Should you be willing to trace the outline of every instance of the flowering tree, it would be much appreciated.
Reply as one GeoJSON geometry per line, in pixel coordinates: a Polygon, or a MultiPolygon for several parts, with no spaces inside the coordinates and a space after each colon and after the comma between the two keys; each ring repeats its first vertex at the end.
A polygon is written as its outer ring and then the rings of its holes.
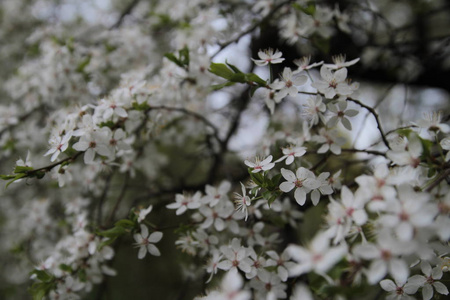
{"type": "Polygon", "coordinates": [[[449,8],[444,1],[338,1],[266,0],[262,1],[206,0],[129,1],[5,0],[0,3],[1,76],[0,85],[0,178],[6,183],[0,193],[0,295],[1,299],[105,299],[144,298],[147,293],[159,293],[158,299],[412,299],[440,299],[448,295],[450,219],[450,177],[449,74],[448,19],[449,8]]]}

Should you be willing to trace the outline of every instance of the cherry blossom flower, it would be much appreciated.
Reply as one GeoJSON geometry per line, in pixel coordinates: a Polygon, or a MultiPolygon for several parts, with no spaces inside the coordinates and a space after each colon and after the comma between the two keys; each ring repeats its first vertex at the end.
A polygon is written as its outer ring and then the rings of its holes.
{"type": "Polygon", "coordinates": [[[243,279],[239,273],[233,269],[228,271],[222,280],[219,290],[210,292],[206,297],[196,298],[194,299],[201,300],[250,300],[252,296],[251,292],[247,290],[243,290],[243,286],[244,284],[243,279]]]}
{"type": "Polygon", "coordinates": [[[79,141],[73,145],[73,149],[80,151],[84,151],[84,162],[87,164],[92,164],[94,160],[96,154],[108,157],[108,158],[112,156],[112,152],[109,147],[109,142],[107,138],[107,132],[103,131],[94,131],[88,134],[82,135],[79,141]]]}
{"type": "Polygon", "coordinates": [[[336,155],[340,155],[341,153],[341,146],[345,144],[345,139],[339,136],[338,137],[338,132],[335,130],[326,130],[325,128],[321,128],[319,131],[319,135],[313,136],[312,140],[321,144],[323,145],[317,150],[317,153],[325,153],[329,151],[336,155]]]}
{"type": "Polygon", "coordinates": [[[72,136],[73,131],[70,131],[65,134],[61,136],[55,132],[51,135],[49,142],[49,143],[51,147],[44,155],[45,156],[52,154],[51,158],[50,159],[51,162],[55,161],[58,157],[60,153],[64,152],[68,147],[69,146],[69,142],[72,136]]]}
{"type": "Polygon", "coordinates": [[[392,150],[387,150],[386,156],[399,166],[403,166],[408,165],[414,168],[418,167],[421,161],[420,157],[423,151],[422,145],[419,138],[415,135],[410,135],[409,138],[401,138],[402,144],[396,146],[391,144],[392,150]]]}
{"type": "Polygon", "coordinates": [[[228,198],[227,193],[230,191],[231,187],[231,183],[228,181],[223,180],[217,188],[210,185],[206,185],[205,190],[206,195],[203,196],[202,201],[203,202],[211,207],[215,206],[220,202],[226,201],[228,198]]]}
{"type": "Polygon", "coordinates": [[[230,245],[224,245],[220,247],[220,250],[224,256],[225,259],[220,262],[218,266],[219,269],[226,270],[235,269],[235,270],[239,269],[245,273],[251,272],[251,266],[252,262],[249,257],[249,253],[245,247],[241,246],[240,240],[234,237],[230,245]]]}
{"type": "Polygon", "coordinates": [[[333,113],[334,114],[336,114],[330,118],[327,123],[327,127],[335,127],[340,121],[344,127],[348,130],[352,130],[352,126],[350,120],[346,117],[353,117],[357,115],[359,111],[351,109],[347,109],[347,101],[339,101],[336,103],[329,103],[328,106],[329,111],[333,113]]]}
{"type": "Polygon", "coordinates": [[[253,173],[257,173],[261,171],[266,171],[272,169],[275,165],[276,164],[272,163],[271,162],[274,156],[270,155],[269,156],[262,160],[259,157],[255,157],[254,161],[245,160],[244,163],[249,167],[253,169],[252,172],[253,173]]]}
{"type": "Polygon", "coordinates": [[[340,69],[348,67],[353,65],[357,63],[360,59],[361,58],[357,58],[350,61],[346,61],[346,56],[342,54],[332,56],[333,64],[324,64],[324,66],[330,69],[340,69]]]}
{"type": "Polygon", "coordinates": [[[386,291],[390,294],[385,298],[388,300],[414,300],[415,298],[408,295],[416,294],[418,287],[410,283],[406,283],[406,280],[396,279],[395,282],[389,279],[384,280],[380,281],[380,286],[386,291]]]}
{"type": "Polygon", "coordinates": [[[280,184],[280,190],[286,193],[290,191],[295,188],[294,197],[298,204],[302,206],[304,205],[306,200],[306,196],[311,190],[316,189],[320,186],[320,181],[316,180],[314,173],[303,167],[299,167],[294,175],[292,171],[282,168],[281,171],[282,176],[288,181],[286,181],[280,184]]]}
{"type": "Polygon", "coordinates": [[[323,275],[330,269],[340,260],[342,259],[347,252],[347,247],[344,243],[334,247],[330,247],[330,243],[329,236],[323,232],[319,232],[310,243],[307,247],[305,247],[294,245],[289,245],[287,248],[287,252],[293,260],[297,262],[297,263],[289,268],[289,276],[298,276],[313,271],[318,274],[323,275]]]}
{"type": "Polygon", "coordinates": [[[280,278],[276,274],[269,272],[260,272],[258,276],[258,280],[251,281],[250,285],[256,293],[257,299],[262,299],[265,295],[266,299],[284,299],[287,297],[286,290],[287,285],[281,282],[280,278]]]}
{"type": "Polygon", "coordinates": [[[306,103],[302,104],[303,109],[302,112],[302,116],[304,116],[309,122],[309,127],[311,127],[318,124],[319,124],[320,119],[325,124],[324,117],[323,113],[324,114],[326,110],[326,106],[322,101],[322,96],[318,95],[314,96],[312,96],[306,99],[306,103]]]}
{"type": "Polygon", "coordinates": [[[423,128],[432,133],[440,132],[444,133],[448,133],[450,132],[450,128],[449,124],[441,123],[441,113],[439,110],[438,112],[434,112],[424,113],[423,118],[417,122],[417,126],[421,128],[423,128]]]}
{"type": "Polygon", "coordinates": [[[442,148],[443,149],[448,151],[445,157],[445,161],[449,161],[450,159],[450,137],[445,137],[447,138],[442,139],[440,143],[440,144],[442,148]]]}
{"type": "Polygon", "coordinates": [[[265,267],[269,265],[266,264],[266,259],[262,256],[257,255],[253,247],[249,247],[248,250],[249,254],[249,258],[252,260],[251,268],[250,272],[246,273],[245,276],[247,279],[251,279],[257,276],[260,276],[261,273],[266,272],[265,267]]]}
{"type": "Polygon", "coordinates": [[[213,255],[212,256],[209,260],[206,267],[206,272],[211,274],[206,283],[209,283],[212,279],[215,274],[217,274],[218,270],[218,265],[221,260],[223,256],[217,249],[213,249],[211,253],[213,255]]]}
{"type": "Polygon", "coordinates": [[[298,69],[293,72],[294,75],[313,68],[319,66],[323,64],[323,61],[316,63],[310,64],[311,56],[305,56],[301,58],[293,60],[293,63],[298,66],[298,69]]]}
{"type": "Polygon", "coordinates": [[[248,215],[248,208],[251,204],[251,200],[249,196],[246,195],[246,191],[245,187],[241,182],[241,185],[242,195],[238,193],[235,193],[235,196],[236,210],[239,211],[243,212],[245,215],[245,221],[247,221],[248,215]]]}
{"type": "Polygon", "coordinates": [[[333,193],[334,192],[328,180],[329,175],[331,174],[329,172],[320,173],[318,177],[317,175],[317,179],[320,183],[320,184],[318,188],[313,190],[311,194],[311,198],[314,205],[316,205],[319,201],[321,193],[323,195],[329,195],[333,193]]]}
{"type": "Polygon", "coordinates": [[[413,238],[414,234],[419,228],[423,228],[431,225],[435,217],[438,213],[438,209],[436,205],[428,202],[428,194],[415,192],[411,186],[407,185],[398,186],[398,200],[394,200],[390,201],[386,209],[385,213],[380,216],[379,221],[382,226],[393,228],[399,240],[407,241],[413,238]]]}
{"type": "Polygon", "coordinates": [[[290,298],[290,300],[314,300],[314,299],[311,292],[306,285],[302,284],[297,284],[294,289],[292,294],[290,298]]]}
{"type": "Polygon", "coordinates": [[[449,292],[446,286],[438,280],[442,278],[443,274],[442,269],[438,266],[432,268],[429,262],[423,260],[420,265],[422,273],[426,276],[420,275],[415,275],[409,278],[408,282],[416,287],[416,289],[420,287],[422,288],[422,295],[424,300],[429,300],[433,298],[434,290],[438,293],[442,295],[448,295],[449,292]]]}
{"type": "Polygon", "coordinates": [[[276,252],[272,250],[266,252],[266,254],[270,257],[267,261],[267,266],[271,266],[276,267],[276,271],[279,277],[283,282],[287,281],[289,273],[288,274],[288,269],[294,267],[295,263],[291,261],[290,260],[290,256],[287,251],[286,248],[279,256],[277,252],[276,252]]]}
{"type": "Polygon", "coordinates": [[[295,87],[305,84],[308,80],[306,76],[302,75],[301,76],[293,77],[293,73],[291,69],[287,67],[285,67],[281,76],[281,80],[277,79],[269,85],[272,89],[279,90],[279,92],[275,94],[275,102],[279,102],[288,95],[295,97],[298,93],[298,89],[295,87]]]}
{"type": "Polygon", "coordinates": [[[265,66],[269,64],[276,64],[280,63],[284,61],[284,58],[282,58],[282,52],[275,50],[275,54],[273,48],[269,48],[263,51],[261,49],[258,53],[258,57],[261,59],[252,59],[256,65],[261,66],[265,66]]]}
{"type": "Polygon", "coordinates": [[[188,194],[184,195],[180,194],[176,194],[175,197],[176,202],[166,205],[167,208],[172,209],[176,209],[176,215],[180,215],[187,211],[187,209],[198,209],[201,205],[201,193],[197,191],[194,195],[190,195],[188,194]]]}
{"type": "Polygon", "coordinates": [[[334,72],[330,69],[323,65],[320,70],[322,80],[313,82],[311,86],[317,89],[320,93],[324,94],[325,98],[329,99],[333,99],[336,95],[339,96],[339,99],[345,100],[346,96],[347,96],[353,93],[352,88],[348,85],[346,81],[347,75],[347,69],[345,68],[340,69],[334,72]]]}
{"type": "Polygon", "coordinates": [[[281,149],[282,150],[283,156],[277,160],[276,159],[275,163],[285,160],[286,165],[291,165],[294,161],[295,157],[299,157],[303,156],[306,152],[306,148],[301,146],[292,146],[292,145],[281,149]]]}
{"type": "Polygon", "coordinates": [[[155,256],[161,256],[159,249],[153,244],[160,241],[163,235],[163,232],[154,232],[150,234],[146,225],[142,224],[141,223],[140,228],[141,229],[140,233],[135,233],[133,236],[136,242],[135,246],[139,248],[138,258],[143,259],[146,255],[147,252],[155,256]]]}
{"type": "Polygon", "coordinates": [[[152,210],[153,206],[151,205],[148,206],[148,207],[144,209],[144,208],[139,209],[139,211],[137,213],[138,217],[137,221],[139,222],[137,223],[141,223],[152,210]]]}
{"type": "Polygon", "coordinates": [[[395,279],[399,281],[405,281],[409,274],[409,268],[405,261],[398,257],[403,254],[408,254],[415,250],[411,244],[402,243],[393,239],[389,231],[383,230],[379,235],[377,239],[377,244],[368,243],[356,245],[353,251],[356,256],[364,259],[371,260],[371,263],[366,273],[369,283],[374,284],[378,282],[388,273],[395,279]]]}

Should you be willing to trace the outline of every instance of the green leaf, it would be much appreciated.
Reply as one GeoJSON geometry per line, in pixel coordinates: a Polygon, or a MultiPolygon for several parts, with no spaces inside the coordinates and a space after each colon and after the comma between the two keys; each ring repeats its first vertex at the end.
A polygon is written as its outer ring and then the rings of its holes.
{"type": "Polygon", "coordinates": [[[255,184],[262,187],[264,184],[264,176],[259,173],[254,173],[252,172],[252,168],[248,168],[248,172],[249,172],[251,178],[255,184]]]}
{"type": "Polygon", "coordinates": [[[280,179],[281,179],[282,175],[281,173],[279,174],[278,174],[272,177],[271,180],[271,184],[276,187],[278,187],[280,179]]]}
{"type": "Polygon", "coordinates": [[[55,278],[44,270],[38,270],[36,269],[32,271],[31,270],[30,275],[36,275],[36,278],[41,281],[44,282],[49,282],[53,280],[55,278]]]}
{"type": "Polygon", "coordinates": [[[168,59],[176,64],[181,67],[183,67],[183,63],[172,53],[168,53],[164,54],[164,57],[168,58],[168,59]]]}
{"type": "Polygon", "coordinates": [[[224,64],[220,63],[214,63],[212,62],[208,71],[218,76],[229,80],[235,73],[231,70],[224,64]]]}
{"type": "Polygon", "coordinates": [[[269,200],[272,196],[272,192],[268,191],[266,191],[262,193],[263,198],[267,200],[269,200]]]}
{"type": "Polygon", "coordinates": [[[404,129],[399,129],[395,131],[399,134],[399,135],[409,137],[409,136],[412,132],[412,130],[408,128],[402,128],[404,129]]]}
{"type": "Polygon", "coordinates": [[[113,237],[115,238],[110,238],[101,242],[98,246],[98,250],[102,249],[104,246],[108,246],[112,244],[117,238],[118,237],[113,237]]]}
{"type": "Polygon", "coordinates": [[[247,82],[246,75],[247,74],[241,73],[236,73],[234,74],[228,79],[232,82],[246,83],[247,82]]]}
{"type": "Polygon", "coordinates": [[[33,168],[32,167],[22,166],[16,166],[14,170],[14,173],[18,174],[19,173],[26,173],[33,170],[33,168]]]}
{"type": "Polygon", "coordinates": [[[306,14],[313,16],[315,13],[316,9],[315,5],[313,1],[309,1],[306,6],[303,6],[297,3],[292,3],[292,7],[293,7],[298,10],[303,12],[306,14]]]}
{"type": "Polygon", "coordinates": [[[164,54],[165,57],[179,66],[183,68],[187,68],[189,65],[190,58],[189,55],[189,50],[187,46],[185,46],[185,47],[178,51],[179,57],[177,57],[172,53],[168,53],[164,54]]]}
{"type": "Polygon", "coordinates": [[[62,270],[69,273],[72,273],[73,271],[71,267],[72,266],[70,266],[66,264],[61,264],[60,263],[59,268],[62,270]]]}
{"type": "Polygon", "coordinates": [[[230,65],[227,61],[225,62],[228,67],[233,70],[234,73],[238,73],[242,74],[244,73],[235,66],[231,64],[230,65]]]}
{"type": "Polygon", "coordinates": [[[50,282],[44,282],[34,283],[29,290],[30,294],[31,292],[32,298],[34,300],[41,300],[52,290],[56,287],[56,283],[54,281],[50,282]]]}
{"type": "Polygon", "coordinates": [[[16,177],[16,175],[0,175],[0,179],[4,180],[8,180],[12,179],[16,177]]]}
{"type": "Polygon", "coordinates": [[[115,224],[116,227],[131,228],[135,227],[135,223],[133,221],[126,219],[122,219],[118,221],[115,224]]]}
{"type": "Polygon", "coordinates": [[[9,185],[14,182],[22,178],[27,177],[27,174],[22,173],[17,175],[16,174],[15,178],[6,184],[5,189],[8,188],[9,185]]]}
{"type": "Polygon", "coordinates": [[[80,269],[78,273],[78,278],[79,278],[81,282],[87,282],[87,277],[86,270],[84,269],[80,269]]]}
{"type": "Polygon", "coordinates": [[[91,60],[91,56],[87,56],[86,58],[79,63],[76,69],[76,72],[83,73],[85,68],[87,67],[85,66],[88,66],[91,60]]]}
{"type": "Polygon", "coordinates": [[[213,91],[216,91],[228,86],[231,86],[235,84],[236,83],[232,82],[227,81],[227,82],[220,84],[212,85],[211,87],[213,91]]]}
{"type": "Polygon", "coordinates": [[[126,229],[124,227],[118,226],[116,226],[112,228],[104,231],[98,232],[97,234],[102,236],[112,238],[116,238],[126,233],[126,229]]]}
{"type": "Polygon", "coordinates": [[[145,102],[144,102],[140,104],[136,103],[138,102],[133,102],[132,105],[133,109],[140,111],[144,111],[150,108],[150,106],[145,102]]]}
{"type": "Polygon", "coordinates": [[[179,51],[179,55],[181,63],[185,66],[189,66],[190,57],[189,56],[189,50],[187,46],[185,46],[179,51]]]}
{"type": "Polygon", "coordinates": [[[259,86],[264,87],[267,85],[267,82],[261,78],[257,75],[253,73],[247,73],[246,76],[247,81],[250,82],[254,82],[258,84],[259,86]]]}

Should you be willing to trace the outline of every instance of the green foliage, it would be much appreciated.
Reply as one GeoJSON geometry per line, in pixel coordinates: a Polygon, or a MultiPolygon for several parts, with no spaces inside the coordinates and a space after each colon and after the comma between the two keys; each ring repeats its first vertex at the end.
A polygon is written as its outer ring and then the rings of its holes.
{"type": "Polygon", "coordinates": [[[261,194],[263,198],[267,200],[270,206],[282,193],[279,189],[279,182],[281,178],[281,174],[278,174],[270,178],[267,175],[267,171],[263,173],[257,172],[259,173],[253,173],[252,168],[248,168],[248,172],[252,180],[258,187],[253,190],[252,189],[252,193],[256,193],[256,191],[260,188],[264,189],[261,194]]]}
{"type": "Polygon", "coordinates": [[[302,5],[298,3],[293,3],[290,5],[296,9],[309,15],[314,16],[316,10],[315,1],[309,1],[304,4],[306,5],[302,5]]]}
{"type": "Polygon", "coordinates": [[[233,84],[237,83],[241,83],[248,84],[253,87],[252,94],[260,87],[267,87],[267,82],[262,79],[257,75],[253,73],[244,73],[235,66],[226,62],[226,64],[212,62],[208,71],[214,74],[227,80],[227,82],[220,84],[214,85],[212,86],[213,90],[219,90],[227,86],[235,85],[233,84]]]}
{"type": "Polygon", "coordinates": [[[31,272],[30,271],[30,275],[35,276],[41,282],[37,282],[33,284],[29,290],[32,296],[32,300],[40,300],[44,298],[51,290],[55,289],[56,285],[56,281],[55,277],[43,270],[36,270],[36,269],[31,272]]]}
{"type": "Polygon", "coordinates": [[[185,47],[178,51],[178,57],[174,55],[176,54],[170,53],[166,53],[164,56],[177,65],[182,68],[187,69],[189,68],[189,60],[190,62],[189,55],[189,50],[186,45],[185,47]]]}

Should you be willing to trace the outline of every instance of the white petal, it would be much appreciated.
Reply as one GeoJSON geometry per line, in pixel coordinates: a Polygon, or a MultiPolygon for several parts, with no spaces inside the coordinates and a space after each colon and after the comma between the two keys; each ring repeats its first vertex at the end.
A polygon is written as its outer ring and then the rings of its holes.
{"type": "Polygon", "coordinates": [[[156,243],[160,241],[163,235],[163,233],[161,232],[154,232],[149,236],[148,241],[151,243],[156,243]]]}
{"type": "Polygon", "coordinates": [[[403,260],[399,259],[392,259],[389,264],[389,272],[393,278],[397,281],[406,282],[406,280],[409,274],[409,269],[407,265],[403,260]]]}
{"type": "Polygon", "coordinates": [[[311,199],[314,206],[316,206],[319,202],[320,198],[320,194],[318,190],[314,190],[311,194],[311,199]]]}
{"type": "Polygon", "coordinates": [[[143,224],[141,224],[140,227],[141,231],[140,234],[143,238],[147,238],[149,234],[147,226],[143,224]]]}
{"type": "Polygon", "coordinates": [[[350,121],[348,120],[350,119],[348,119],[344,117],[344,118],[341,119],[341,121],[343,125],[346,129],[350,131],[352,130],[352,126],[350,121]]]}
{"type": "Polygon", "coordinates": [[[433,285],[437,292],[444,295],[448,295],[448,293],[449,293],[447,288],[443,283],[439,282],[438,283],[437,281],[433,283],[433,285]]]}
{"type": "Polygon", "coordinates": [[[161,254],[159,250],[156,246],[152,244],[148,244],[147,246],[148,252],[152,255],[156,256],[160,256],[161,254]]]}
{"type": "Polygon", "coordinates": [[[346,68],[343,68],[339,70],[334,73],[334,76],[336,80],[336,82],[342,82],[346,79],[347,75],[347,71],[348,72],[346,68]]]}
{"type": "Polygon", "coordinates": [[[284,182],[280,184],[280,190],[286,193],[292,190],[295,186],[295,184],[291,182],[284,182]]]}
{"type": "Polygon", "coordinates": [[[142,259],[146,256],[147,250],[145,246],[141,246],[138,253],[138,259],[142,259]]]}
{"type": "Polygon", "coordinates": [[[386,263],[382,260],[376,260],[371,263],[371,264],[367,274],[369,283],[374,284],[378,282],[385,276],[387,272],[387,268],[386,263]]]}
{"type": "Polygon", "coordinates": [[[389,279],[385,279],[380,282],[380,285],[384,290],[389,292],[396,291],[397,286],[396,285],[393,281],[389,279]]]}
{"type": "Polygon", "coordinates": [[[305,204],[306,200],[306,192],[301,188],[297,188],[295,191],[294,196],[297,203],[302,206],[305,204]]]}
{"type": "Polygon", "coordinates": [[[293,182],[297,180],[295,179],[297,179],[295,175],[292,171],[282,168],[280,169],[282,170],[280,170],[283,177],[288,181],[293,182]]]}
{"type": "Polygon", "coordinates": [[[422,290],[423,300],[430,300],[433,296],[433,289],[431,285],[427,284],[422,288],[422,290]]]}

